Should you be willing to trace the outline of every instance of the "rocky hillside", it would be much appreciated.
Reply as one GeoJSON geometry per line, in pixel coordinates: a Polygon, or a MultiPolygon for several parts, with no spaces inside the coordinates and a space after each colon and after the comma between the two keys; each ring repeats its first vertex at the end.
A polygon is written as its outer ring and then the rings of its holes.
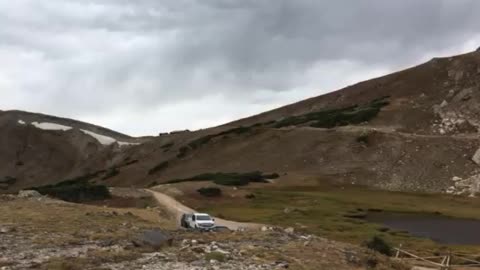
{"type": "Polygon", "coordinates": [[[97,127],[89,126],[88,131],[113,138],[119,142],[106,145],[82,130],[84,124],[36,118],[19,117],[17,112],[0,113],[0,143],[2,167],[0,173],[6,177],[5,182],[13,182],[12,177],[27,185],[104,170],[115,170],[108,178],[98,175],[97,180],[113,186],[144,186],[211,172],[240,173],[255,171],[280,174],[280,181],[297,181],[301,179],[378,187],[382,189],[470,194],[477,192],[477,176],[480,172],[480,154],[474,155],[479,147],[480,109],[480,51],[447,58],[435,58],[424,64],[399,72],[353,85],[340,90],[221,126],[193,132],[188,131],[163,134],[142,144],[121,148],[122,142],[137,142],[136,139],[97,127]],[[49,121],[74,128],[64,131],[44,131],[35,124],[49,121]]]}

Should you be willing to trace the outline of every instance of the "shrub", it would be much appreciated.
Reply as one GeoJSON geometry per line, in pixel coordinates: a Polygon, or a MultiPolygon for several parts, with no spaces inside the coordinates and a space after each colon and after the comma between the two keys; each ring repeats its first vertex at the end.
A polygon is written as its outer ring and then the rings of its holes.
{"type": "Polygon", "coordinates": [[[368,134],[363,134],[361,135],[356,138],[356,142],[366,144],[368,144],[369,136],[368,134]]]}
{"type": "Polygon", "coordinates": [[[241,134],[249,132],[252,128],[252,126],[248,127],[239,126],[241,127],[233,128],[231,129],[217,134],[216,136],[221,136],[231,134],[241,134]]]}
{"type": "Polygon", "coordinates": [[[364,243],[365,246],[370,249],[378,252],[387,256],[391,256],[392,254],[392,248],[384,239],[379,236],[374,236],[373,238],[369,240],[364,243]]]}
{"type": "Polygon", "coordinates": [[[153,187],[159,184],[158,183],[157,181],[153,181],[147,186],[149,187],[153,187]]]}
{"type": "Polygon", "coordinates": [[[106,185],[98,185],[90,183],[89,181],[97,176],[101,173],[105,173],[104,169],[96,172],[77,177],[69,180],[66,180],[56,184],[29,188],[37,191],[43,195],[47,195],[63,200],[73,202],[80,202],[98,200],[102,200],[107,199],[112,197],[106,185]]]}
{"type": "Polygon", "coordinates": [[[264,182],[262,183],[269,182],[265,179],[272,179],[268,177],[273,177],[278,174],[263,175],[261,172],[255,171],[256,172],[238,173],[207,173],[183,179],[178,179],[169,181],[168,183],[175,183],[193,181],[203,181],[210,180],[219,185],[234,186],[242,186],[247,185],[252,182],[264,182]]]}
{"type": "Polygon", "coordinates": [[[277,173],[273,173],[271,174],[266,174],[262,176],[266,179],[276,179],[280,177],[281,176],[277,173]]]}
{"type": "Polygon", "coordinates": [[[204,187],[197,190],[197,192],[198,192],[202,195],[206,197],[219,197],[223,194],[222,193],[221,189],[214,187],[204,187]]]}
{"type": "Polygon", "coordinates": [[[205,259],[208,261],[215,260],[219,262],[225,262],[227,259],[227,257],[222,253],[214,251],[215,252],[213,252],[206,254],[205,259]]]}
{"type": "Polygon", "coordinates": [[[272,120],[270,121],[265,122],[261,123],[258,123],[254,125],[250,126],[253,127],[268,126],[273,124],[276,123],[276,120],[272,120]]]}
{"type": "Polygon", "coordinates": [[[179,149],[179,153],[177,154],[177,158],[181,158],[185,157],[188,153],[190,149],[188,146],[183,146],[179,149]]]}
{"type": "Polygon", "coordinates": [[[139,160],[134,159],[136,160],[131,160],[126,162],[124,165],[125,166],[131,165],[139,162],[139,160]]]}
{"type": "Polygon", "coordinates": [[[337,109],[324,110],[295,116],[288,117],[278,122],[274,125],[275,128],[279,128],[289,126],[295,126],[312,122],[309,126],[320,128],[332,128],[337,126],[341,126],[353,124],[357,124],[371,120],[380,112],[381,108],[389,104],[386,100],[387,96],[382,98],[376,99],[365,105],[361,106],[356,105],[348,107],[337,109]]]}
{"type": "Polygon", "coordinates": [[[165,162],[162,162],[157,165],[149,170],[148,173],[150,175],[152,175],[167,168],[169,166],[169,162],[167,161],[163,161],[165,162]]]}
{"type": "Polygon", "coordinates": [[[167,143],[161,146],[162,149],[166,149],[171,148],[174,144],[174,142],[169,142],[171,143],[167,143]]]}
{"type": "Polygon", "coordinates": [[[212,134],[201,137],[192,141],[188,144],[192,149],[196,149],[203,145],[208,143],[213,139],[217,137],[231,135],[229,134],[234,134],[238,135],[249,132],[252,128],[252,126],[250,127],[245,127],[242,126],[234,128],[215,134],[212,134]]]}
{"type": "Polygon", "coordinates": [[[68,180],[54,185],[50,185],[31,188],[36,190],[43,195],[47,195],[67,201],[74,202],[79,202],[99,200],[103,200],[111,197],[110,193],[108,189],[105,185],[98,185],[92,184],[85,180],[76,181],[68,180]]]}
{"type": "Polygon", "coordinates": [[[245,197],[247,199],[253,199],[257,197],[253,194],[251,192],[250,194],[246,194],[245,197]]]}
{"type": "Polygon", "coordinates": [[[106,180],[115,176],[119,174],[120,172],[117,168],[113,167],[114,168],[110,168],[107,172],[106,174],[102,179],[102,180],[106,180]]]}
{"type": "Polygon", "coordinates": [[[212,140],[215,136],[216,135],[207,135],[205,136],[192,141],[188,144],[192,149],[196,149],[205,144],[206,144],[212,140]]]}

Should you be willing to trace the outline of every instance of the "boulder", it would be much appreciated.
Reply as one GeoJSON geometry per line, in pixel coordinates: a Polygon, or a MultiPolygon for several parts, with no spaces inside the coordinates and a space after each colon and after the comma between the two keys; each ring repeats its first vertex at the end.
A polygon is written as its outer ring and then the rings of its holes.
{"type": "Polygon", "coordinates": [[[473,161],[478,165],[480,165],[480,148],[478,149],[477,149],[472,158],[472,162],[473,161]]]}
{"type": "Polygon", "coordinates": [[[159,249],[166,246],[172,246],[173,242],[173,237],[166,233],[160,230],[147,230],[149,231],[145,231],[133,241],[133,244],[138,247],[148,247],[156,249],[159,249]]]}
{"type": "Polygon", "coordinates": [[[286,233],[292,234],[296,231],[295,230],[293,227],[289,227],[284,230],[286,233]]]}
{"type": "Polygon", "coordinates": [[[21,198],[38,198],[43,196],[37,191],[35,190],[21,190],[20,192],[19,190],[18,197],[21,198]]]}

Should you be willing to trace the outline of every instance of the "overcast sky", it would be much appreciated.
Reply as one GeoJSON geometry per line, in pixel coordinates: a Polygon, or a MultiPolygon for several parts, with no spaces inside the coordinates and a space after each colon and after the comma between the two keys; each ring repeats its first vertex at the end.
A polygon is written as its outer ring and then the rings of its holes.
{"type": "Polygon", "coordinates": [[[353,83],[381,75],[416,64],[436,56],[444,56],[473,50],[480,46],[480,0],[408,0],[398,1],[372,0],[359,1],[285,0],[6,0],[0,0],[0,110],[17,109],[44,113],[73,118],[101,125],[132,135],[147,135],[178,129],[195,129],[216,125],[340,88],[353,83]]]}

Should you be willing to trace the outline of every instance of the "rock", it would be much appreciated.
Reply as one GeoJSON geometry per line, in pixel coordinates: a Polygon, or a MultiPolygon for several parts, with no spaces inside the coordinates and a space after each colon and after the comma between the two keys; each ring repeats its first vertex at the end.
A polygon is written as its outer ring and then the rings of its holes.
{"type": "Polygon", "coordinates": [[[155,249],[159,249],[165,246],[172,246],[173,242],[173,238],[168,234],[162,231],[158,230],[149,230],[144,232],[133,241],[133,244],[138,247],[150,247],[155,249]]]}
{"type": "Polygon", "coordinates": [[[230,253],[231,252],[218,248],[214,249],[215,252],[218,252],[225,255],[229,255],[230,253]]]}
{"type": "Polygon", "coordinates": [[[286,262],[278,261],[275,263],[275,267],[278,268],[283,269],[287,269],[289,268],[289,264],[286,262]]]}
{"type": "Polygon", "coordinates": [[[473,161],[478,165],[480,165],[480,148],[478,149],[477,149],[472,158],[472,162],[473,161]]]}
{"type": "Polygon", "coordinates": [[[196,247],[192,247],[191,250],[196,253],[204,253],[206,252],[205,247],[199,246],[194,246],[196,247]]]}
{"type": "Polygon", "coordinates": [[[21,190],[20,192],[19,190],[18,197],[21,198],[38,198],[43,196],[37,191],[35,190],[21,190]]]}
{"type": "Polygon", "coordinates": [[[268,231],[268,227],[264,226],[262,226],[261,231],[264,232],[268,231]]]}
{"type": "Polygon", "coordinates": [[[446,107],[448,104],[449,103],[445,100],[443,100],[443,101],[440,105],[441,108],[446,107]]]}
{"type": "Polygon", "coordinates": [[[289,227],[284,230],[286,232],[284,233],[292,234],[296,231],[295,230],[293,227],[289,227]]]}
{"type": "Polygon", "coordinates": [[[456,181],[455,182],[463,180],[462,179],[462,178],[455,176],[453,178],[452,176],[452,181],[456,181]]]}
{"type": "Polygon", "coordinates": [[[451,98],[455,95],[455,91],[456,90],[453,89],[449,90],[449,91],[447,95],[447,98],[451,98]]]}
{"type": "Polygon", "coordinates": [[[453,100],[454,102],[465,101],[471,98],[471,96],[473,92],[473,87],[469,88],[467,88],[462,90],[457,94],[454,96],[453,100]]]}

